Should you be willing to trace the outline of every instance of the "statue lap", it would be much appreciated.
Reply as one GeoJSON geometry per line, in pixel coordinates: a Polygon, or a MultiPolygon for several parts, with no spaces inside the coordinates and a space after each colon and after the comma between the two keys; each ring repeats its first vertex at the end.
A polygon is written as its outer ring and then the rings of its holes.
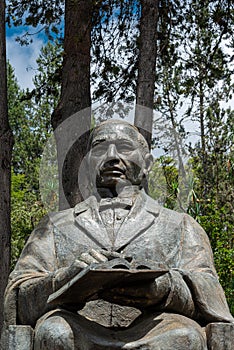
{"type": "Polygon", "coordinates": [[[165,349],[170,350],[207,350],[205,331],[194,321],[184,316],[170,313],[158,313],[141,316],[131,325],[125,329],[112,329],[104,327],[79,315],[63,310],[58,310],[44,315],[38,322],[35,329],[35,339],[34,350],[58,350],[66,348],[66,350],[81,350],[85,349],[94,350],[104,350],[125,349],[131,350],[135,349],[150,350],[161,350],[165,349]]]}

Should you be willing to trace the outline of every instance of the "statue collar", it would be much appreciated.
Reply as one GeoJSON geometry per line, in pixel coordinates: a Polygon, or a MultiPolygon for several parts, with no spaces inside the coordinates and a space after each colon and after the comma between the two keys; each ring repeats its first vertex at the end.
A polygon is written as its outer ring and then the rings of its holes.
{"type": "Polygon", "coordinates": [[[161,207],[152,199],[145,194],[144,190],[140,190],[136,197],[135,201],[123,223],[119,231],[113,246],[113,244],[109,238],[99,212],[99,204],[95,196],[90,196],[87,200],[76,205],[74,209],[74,213],[75,225],[88,235],[97,245],[110,249],[117,250],[121,249],[139,236],[153,224],[157,218],[161,207]]]}
{"type": "Polygon", "coordinates": [[[109,198],[110,197],[105,198],[101,198],[100,202],[99,203],[99,210],[105,210],[105,209],[110,207],[110,206],[114,208],[123,208],[130,209],[133,205],[135,202],[137,196],[140,192],[140,190],[138,186],[127,186],[123,188],[123,189],[117,197],[109,198]]]}
{"type": "Polygon", "coordinates": [[[158,202],[153,199],[147,195],[143,189],[139,190],[138,186],[130,186],[132,187],[125,188],[118,197],[112,198],[107,198],[103,199],[99,202],[94,195],[89,197],[84,201],[77,204],[74,208],[74,215],[76,216],[90,209],[98,211],[99,203],[103,205],[108,205],[108,203],[122,203],[127,206],[137,206],[136,210],[138,210],[144,205],[145,209],[153,214],[157,215],[159,212],[161,207],[158,202]],[[139,208],[139,204],[141,204],[140,206],[139,208]]]}

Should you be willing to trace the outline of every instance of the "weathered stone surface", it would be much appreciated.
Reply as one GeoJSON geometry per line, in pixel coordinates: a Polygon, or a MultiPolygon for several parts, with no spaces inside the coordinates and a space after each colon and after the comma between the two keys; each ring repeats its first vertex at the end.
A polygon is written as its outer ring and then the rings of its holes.
{"type": "Polygon", "coordinates": [[[234,324],[220,323],[210,323],[206,328],[207,340],[208,346],[208,350],[234,350],[234,324]]]}
{"type": "MultiPolygon", "coordinates": [[[[12,274],[6,291],[5,306],[5,322],[8,326],[15,323],[26,324],[34,327],[35,337],[34,350],[83,350],[87,349],[98,350],[136,349],[159,350],[207,350],[206,334],[202,326],[214,322],[226,322],[223,329],[218,329],[216,325],[207,327],[208,340],[212,350],[220,350],[223,343],[225,347],[221,350],[233,350],[228,326],[234,320],[229,311],[225,296],[216,273],[208,236],[195,220],[185,213],[179,213],[162,207],[144,192],[143,183],[153,161],[147,143],[137,129],[125,122],[111,121],[99,125],[94,131],[90,140],[89,165],[91,191],[84,202],[79,203],[73,208],[50,214],[42,220],[30,237],[12,274]],[[135,279],[124,279],[120,268],[135,274],[135,279]],[[91,278],[86,275],[91,269],[94,273],[91,278]],[[152,274],[156,269],[157,275],[147,275],[147,271],[152,274]],[[99,268],[102,272],[101,276],[95,273],[99,268]]],[[[9,340],[12,344],[10,350],[15,349],[16,344],[26,344],[18,331],[9,328],[9,340]]]]}
{"type": "Polygon", "coordinates": [[[32,350],[33,348],[33,330],[30,326],[14,325],[10,325],[5,333],[4,337],[3,337],[1,346],[2,346],[1,350],[32,350]]]}
{"type": "Polygon", "coordinates": [[[142,313],[138,309],[109,303],[103,300],[91,301],[87,303],[83,309],[79,311],[80,315],[85,317],[90,320],[96,322],[101,325],[105,327],[127,327],[133,323],[133,321],[142,313]],[[109,317],[106,316],[109,315],[109,317]]]}

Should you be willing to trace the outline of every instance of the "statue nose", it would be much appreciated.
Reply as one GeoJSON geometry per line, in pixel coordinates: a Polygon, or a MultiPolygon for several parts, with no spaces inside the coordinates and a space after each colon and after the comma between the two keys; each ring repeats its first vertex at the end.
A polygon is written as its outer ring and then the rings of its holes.
{"type": "Polygon", "coordinates": [[[111,144],[108,146],[107,153],[107,158],[108,160],[115,159],[119,159],[119,157],[117,149],[115,145],[116,144],[111,144]]]}

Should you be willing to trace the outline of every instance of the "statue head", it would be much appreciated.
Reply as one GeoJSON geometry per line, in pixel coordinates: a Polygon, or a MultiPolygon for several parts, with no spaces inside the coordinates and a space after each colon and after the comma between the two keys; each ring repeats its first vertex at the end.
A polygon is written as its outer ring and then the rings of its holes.
{"type": "Polygon", "coordinates": [[[136,127],[124,121],[116,120],[110,120],[102,123],[95,128],[91,135],[89,143],[89,151],[90,149],[88,160],[92,183],[94,183],[98,190],[102,188],[108,188],[114,193],[119,193],[122,187],[134,185],[141,187],[143,186],[143,182],[149,171],[152,163],[152,156],[149,151],[148,144],[136,127]]]}

